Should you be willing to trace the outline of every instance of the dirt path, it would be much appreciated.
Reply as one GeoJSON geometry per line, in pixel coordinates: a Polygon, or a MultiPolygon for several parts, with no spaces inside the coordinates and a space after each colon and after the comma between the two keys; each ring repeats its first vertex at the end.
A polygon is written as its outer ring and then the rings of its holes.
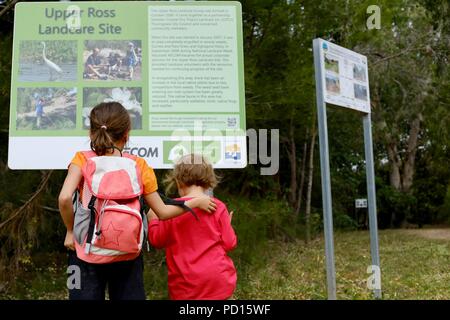
{"type": "Polygon", "coordinates": [[[450,240],[450,229],[448,228],[444,228],[440,229],[424,229],[408,230],[404,230],[405,234],[416,235],[424,238],[431,239],[446,240],[450,240]]]}

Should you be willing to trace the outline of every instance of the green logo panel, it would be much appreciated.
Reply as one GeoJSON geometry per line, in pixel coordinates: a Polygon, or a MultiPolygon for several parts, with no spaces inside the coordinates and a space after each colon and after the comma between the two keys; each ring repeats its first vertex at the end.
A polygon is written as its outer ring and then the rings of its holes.
{"type": "Polygon", "coordinates": [[[172,164],[176,162],[179,158],[187,154],[194,153],[198,154],[202,154],[207,157],[210,162],[214,164],[221,160],[221,141],[163,141],[163,160],[164,164],[172,164]]]}

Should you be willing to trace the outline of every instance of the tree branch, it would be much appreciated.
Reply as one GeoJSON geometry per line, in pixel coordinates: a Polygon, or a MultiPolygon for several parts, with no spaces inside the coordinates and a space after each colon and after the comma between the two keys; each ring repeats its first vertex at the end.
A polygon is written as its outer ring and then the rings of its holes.
{"type": "Polygon", "coordinates": [[[8,4],[7,4],[5,8],[3,8],[0,12],[0,17],[4,14],[20,0],[13,0],[8,4]]]}
{"type": "MultiPolygon", "coordinates": [[[[390,60],[398,57],[410,52],[423,50],[421,49],[425,48],[425,46],[417,47],[412,46],[395,54],[385,57],[376,61],[371,64],[374,65],[390,60]]],[[[373,55],[381,56],[383,56],[377,53],[373,53],[373,55]]]]}
{"type": "Polygon", "coordinates": [[[39,186],[35,193],[26,201],[24,205],[23,205],[14,213],[7,219],[3,222],[0,225],[0,229],[1,229],[8,223],[14,219],[22,213],[33,201],[44,189],[48,182],[54,170],[50,170],[43,178],[41,181],[39,186]]]}

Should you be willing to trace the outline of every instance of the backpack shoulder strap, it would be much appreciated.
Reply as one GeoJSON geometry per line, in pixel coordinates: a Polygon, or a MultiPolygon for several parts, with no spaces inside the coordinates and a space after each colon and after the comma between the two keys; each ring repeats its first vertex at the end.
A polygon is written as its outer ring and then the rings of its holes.
{"type": "Polygon", "coordinates": [[[89,202],[88,208],[90,211],[90,218],[87,236],[86,240],[85,253],[89,254],[94,232],[95,227],[96,217],[97,211],[95,207],[96,198],[93,194],[89,202]]]}

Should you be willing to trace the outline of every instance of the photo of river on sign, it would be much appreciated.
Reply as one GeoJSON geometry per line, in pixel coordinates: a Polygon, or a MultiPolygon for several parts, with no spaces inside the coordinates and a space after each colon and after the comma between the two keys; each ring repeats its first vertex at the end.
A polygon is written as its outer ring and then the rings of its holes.
{"type": "Polygon", "coordinates": [[[21,41],[20,46],[19,69],[19,81],[30,82],[40,82],[49,81],[54,82],[77,81],[77,45],[76,41],[67,41],[59,40],[57,41],[21,41]]]}
{"type": "Polygon", "coordinates": [[[16,120],[17,130],[61,130],[74,129],[76,125],[76,102],[77,88],[55,88],[18,88],[17,122],[16,120]]]}

